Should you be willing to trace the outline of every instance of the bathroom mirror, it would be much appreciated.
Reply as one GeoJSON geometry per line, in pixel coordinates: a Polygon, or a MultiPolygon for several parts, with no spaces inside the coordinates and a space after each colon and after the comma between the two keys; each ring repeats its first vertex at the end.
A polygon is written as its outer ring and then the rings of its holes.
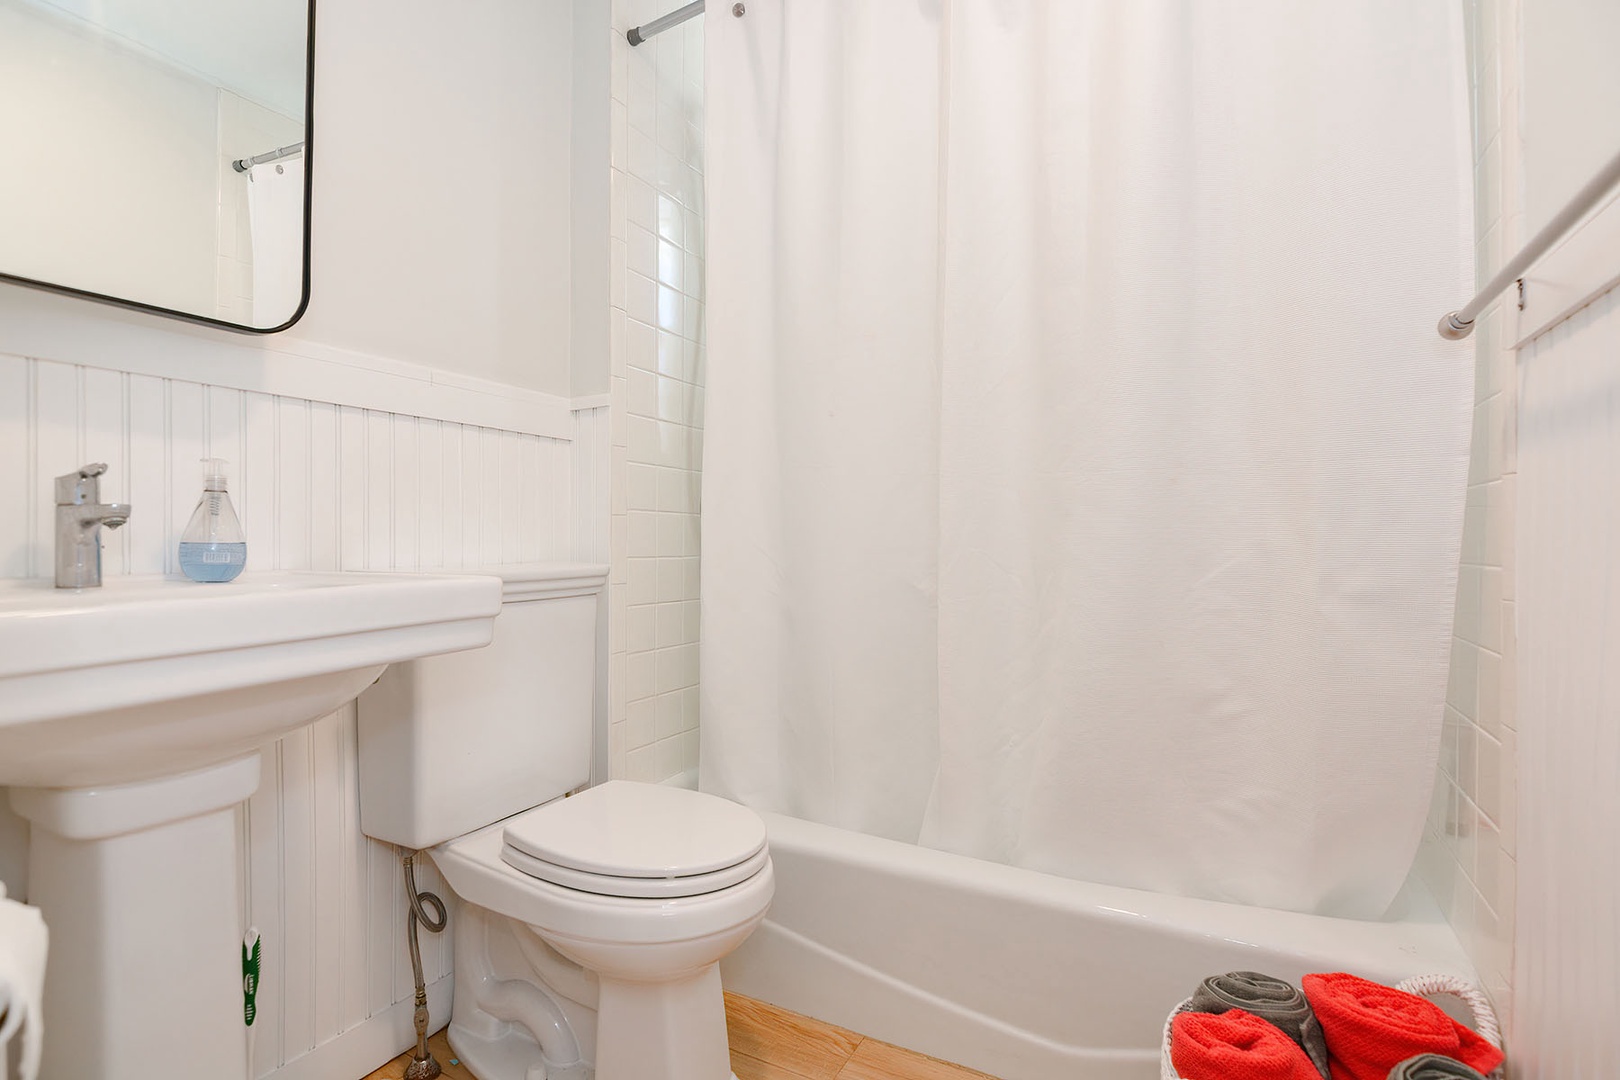
{"type": "Polygon", "coordinates": [[[308,292],[308,160],[314,0],[0,0],[0,279],[247,332],[269,332],[287,327],[302,313],[308,292]]]}

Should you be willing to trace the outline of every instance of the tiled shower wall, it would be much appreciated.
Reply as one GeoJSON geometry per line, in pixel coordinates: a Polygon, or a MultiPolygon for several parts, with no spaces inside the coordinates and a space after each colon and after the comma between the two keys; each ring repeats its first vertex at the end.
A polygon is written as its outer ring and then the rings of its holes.
{"type": "Polygon", "coordinates": [[[612,550],[610,694],[610,769],[612,776],[643,780],[668,779],[696,769],[699,612],[698,573],[704,353],[703,54],[701,17],[632,48],[623,35],[628,28],[666,13],[668,5],[649,0],[615,0],[612,38],[611,304],[612,308],[612,550]]]}
{"type": "MultiPolygon", "coordinates": [[[[1515,849],[1517,730],[1514,683],[1516,657],[1514,522],[1516,479],[1516,354],[1512,348],[1511,289],[1477,321],[1475,413],[1451,661],[1439,773],[1417,867],[1467,950],[1499,1011],[1510,1014],[1516,889],[1515,849]]],[[[1520,245],[1522,232],[1517,170],[1519,81],[1517,55],[1518,0],[1468,0],[1464,7],[1470,57],[1475,188],[1476,276],[1482,285],[1520,245]]]]}
{"type": "MultiPolygon", "coordinates": [[[[573,545],[573,458],[571,441],[133,373],[0,354],[0,578],[50,574],[52,478],[88,461],[107,461],[103,497],[133,504],[129,525],[106,536],[107,574],[173,571],[175,545],[201,488],[198,458],[218,455],[231,461],[232,491],[248,537],[250,567],[300,569],[422,569],[571,557],[573,545]]],[[[397,1031],[409,1031],[410,967],[404,945],[402,884],[397,853],[358,831],[355,710],[351,704],[267,749],[263,784],[242,812],[244,925],[257,925],[265,939],[265,970],[256,1025],[254,1075],[271,1075],[287,1062],[287,1076],[360,1075],[396,1051],[397,1031]],[[367,1037],[331,1057],[336,1038],[378,1018],[367,1037]]],[[[449,942],[427,934],[423,956],[430,983],[450,973],[449,942]]],[[[449,895],[430,863],[422,865],[419,886],[449,895]]],[[[434,995],[441,1014],[449,982],[434,995]]]]}

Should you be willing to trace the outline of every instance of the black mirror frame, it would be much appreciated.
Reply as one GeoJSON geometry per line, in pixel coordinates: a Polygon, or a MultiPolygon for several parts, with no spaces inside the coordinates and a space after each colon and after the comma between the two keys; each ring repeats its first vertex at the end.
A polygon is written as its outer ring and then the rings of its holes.
{"type": "Polygon", "coordinates": [[[289,318],[278,326],[266,328],[253,327],[128,299],[0,272],[0,282],[8,283],[107,304],[131,310],[168,317],[242,334],[265,335],[281,332],[296,324],[308,308],[311,291],[311,259],[314,123],[316,0],[308,0],[307,17],[305,104],[305,129],[303,154],[305,175],[303,206],[302,292],[298,306],[289,318]]]}

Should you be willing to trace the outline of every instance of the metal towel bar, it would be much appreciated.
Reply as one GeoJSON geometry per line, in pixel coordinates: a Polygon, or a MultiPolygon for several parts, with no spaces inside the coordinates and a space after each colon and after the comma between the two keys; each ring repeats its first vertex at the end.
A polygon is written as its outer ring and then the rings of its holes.
{"type": "Polygon", "coordinates": [[[1607,193],[1620,179],[1620,153],[1617,153],[1602,169],[1575,194],[1568,204],[1545,225],[1479,292],[1467,305],[1442,317],[1438,325],[1439,335],[1449,340],[1460,340],[1472,333],[1476,317],[1497,295],[1522,276],[1525,270],[1543,255],[1607,193]]]}

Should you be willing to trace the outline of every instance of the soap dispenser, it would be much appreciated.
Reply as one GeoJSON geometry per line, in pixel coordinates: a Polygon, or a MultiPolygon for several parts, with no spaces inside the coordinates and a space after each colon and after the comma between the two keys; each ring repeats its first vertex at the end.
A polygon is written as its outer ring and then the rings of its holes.
{"type": "Polygon", "coordinates": [[[211,583],[230,582],[242,572],[246,561],[246,544],[237,514],[228,495],[224,470],[226,462],[216,457],[202,460],[205,474],[204,490],[179,543],[179,562],[182,572],[193,581],[211,583]]]}

